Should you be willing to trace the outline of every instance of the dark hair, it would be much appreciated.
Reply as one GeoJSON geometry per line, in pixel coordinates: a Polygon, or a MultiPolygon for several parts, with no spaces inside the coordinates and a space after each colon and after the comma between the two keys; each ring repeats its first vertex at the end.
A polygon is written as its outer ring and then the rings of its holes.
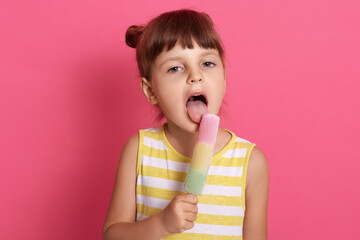
{"type": "Polygon", "coordinates": [[[136,48],[136,55],[140,76],[145,78],[151,81],[151,67],[156,58],[164,49],[166,46],[166,51],[171,50],[178,42],[184,48],[193,48],[193,39],[201,48],[210,48],[218,50],[219,55],[224,64],[224,56],[223,45],[219,36],[214,28],[214,24],[209,15],[192,10],[187,9],[183,9],[164,13],[153,19],[146,25],[139,26],[133,25],[128,28],[126,34],[126,41],[127,45],[133,48],[136,48]]]}

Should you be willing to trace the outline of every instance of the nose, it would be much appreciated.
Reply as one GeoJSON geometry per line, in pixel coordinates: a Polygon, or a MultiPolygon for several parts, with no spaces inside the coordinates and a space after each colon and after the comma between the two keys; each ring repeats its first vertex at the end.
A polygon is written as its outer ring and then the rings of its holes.
{"type": "Polygon", "coordinates": [[[200,70],[194,69],[192,69],[189,75],[187,83],[188,82],[190,84],[194,84],[199,82],[203,82],[204,80],[203,75],[202,75],[200,70]]]}

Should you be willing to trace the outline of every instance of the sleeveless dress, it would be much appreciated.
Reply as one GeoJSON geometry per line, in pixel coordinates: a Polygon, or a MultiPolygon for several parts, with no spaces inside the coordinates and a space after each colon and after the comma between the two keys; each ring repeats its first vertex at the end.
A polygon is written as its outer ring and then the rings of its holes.
{"type": "MultiPolygon", "coordinates": [[[[198,196],[198,212],[197,219],[193,228],[182,233],[168,235],[162,239],[205,239],[209,240],[216,239],[229,240],[242,239],[242,231],[245,209],[245,185],[248,162],[252,150],[256,144],[235,136],[233,132],[227,130],[231,135],[231,140],[221,151],[214,155],[211,162],[202,196],[198,196]]],[[[139,144],[137,164],[137,177],[136,192],[137,208],[136,221],[142,220],[163,210],[176,195],[185,194],[184,185],[187,173],[190,167],[191,159],[177,152],[171,145],[165,136],[164,125],[157,128],[151,128],[139,131],[139,144]]]]}

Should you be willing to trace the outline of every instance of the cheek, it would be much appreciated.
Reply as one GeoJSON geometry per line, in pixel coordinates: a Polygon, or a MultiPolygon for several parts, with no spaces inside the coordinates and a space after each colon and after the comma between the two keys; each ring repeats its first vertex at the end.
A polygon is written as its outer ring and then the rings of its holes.
{"type": "Polygon", "coordinates": [[[226,85],[226,79],[225,79],[223,74],[218,74],[217,78],[217,82],[216,83],[219,90],[219,92],[221,88],[221,93],[223,94],[225,93],[226,85]]]}
{"type": "Polygon", "coordinates": [[[156,91],[157,99],[159,100],[159,104],[161,108],[165,110],[166,109],[174,108],[181,104],[181,93],[180,88],[177,88],[173,86],[169,86],[163,85],[162,87],[157,89],[156,91]]]}
{"type": "Polygon", "coordinates": [[[216,93],[219,103],[219,105],[221,105],[226,91],[226,81],[223,77],[223,74],[218,82],[217,81],[216,93]]]}

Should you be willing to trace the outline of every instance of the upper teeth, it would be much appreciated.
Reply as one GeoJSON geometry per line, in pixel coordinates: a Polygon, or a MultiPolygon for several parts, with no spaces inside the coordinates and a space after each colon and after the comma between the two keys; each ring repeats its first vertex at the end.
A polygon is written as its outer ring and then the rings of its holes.
{"type": "Polygon", "coordinates": [[[189,99],[188,101],[195,101],[195,98],[198,97],[203,96],[200,94],[194,94],[196,95],[192,95],[189,99]]]}

